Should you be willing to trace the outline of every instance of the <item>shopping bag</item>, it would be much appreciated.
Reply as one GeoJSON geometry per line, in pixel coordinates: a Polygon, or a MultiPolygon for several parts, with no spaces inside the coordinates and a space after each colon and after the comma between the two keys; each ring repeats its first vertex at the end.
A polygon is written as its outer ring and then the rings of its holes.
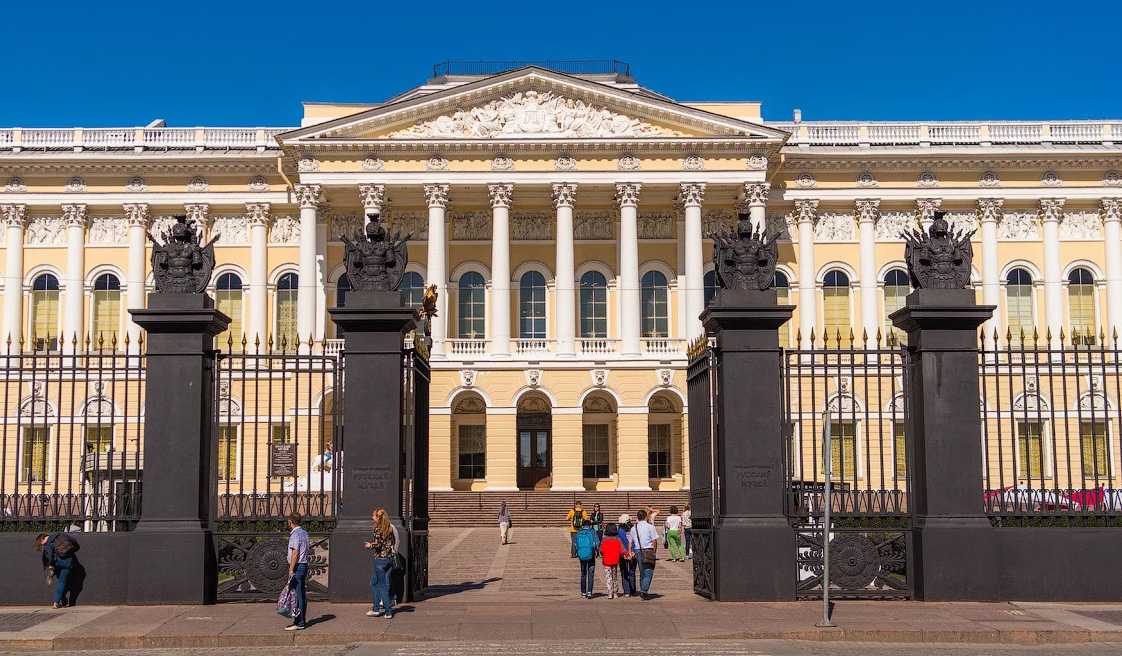
{"type": "Polygon", "coordinates": [[[277,603],[277,613],[283,616],[290,618],[295,617],[297,610],[297,599],[291,585],[285,585],[281,591],[277,603]]]}

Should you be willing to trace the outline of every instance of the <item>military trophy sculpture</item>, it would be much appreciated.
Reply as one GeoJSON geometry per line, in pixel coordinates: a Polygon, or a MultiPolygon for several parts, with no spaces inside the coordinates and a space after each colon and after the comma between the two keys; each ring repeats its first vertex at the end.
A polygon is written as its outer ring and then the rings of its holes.
{"type": "Polygon", "coordinates": [[[153,243],[151,262],[156,294],[175,293],[204,293],[209,284],[215,263],[214,244],[218,238],[218,234],[205,244],[201,244],[201,233],[186,216],[176,216],[175,221],[159,238],[148,232],[148,237],[153,243]]]}
{"type": "Polygon", "coordinates": [[[774,288],[775,273],[778,257],[778,235],[767,235],[766,227],[754,228],[747,212],[740,212],[735,230],[727,230],[714,234],[714,264],[719,290],[713,303],[720,303],[723,295],[725,302],[767,296],[774,302],[775,295],[774,288]]]}
{"type": "Polygon", "coordinates": [[[945,217],[946,211],[936,211],[927,234],[915,228],[905,231],[902,235],[906,242],[905,257],[911,283],[914,289],[949,290],[965,290],[970,283],[973,252],[970,240],[976,231],[952,231],[945,217]]]}
{"type": "Polygon", "coordinates": [[[345,268],[352,289],[359,292],[372,291],[398,291],[408,260],[407,243],[411,235],[402,236],[398,230],[391,238],[381,222],[379,213],[370,213],[365,228],[352,239],[345,234],[341,236],[345,249],[345,268]]]}

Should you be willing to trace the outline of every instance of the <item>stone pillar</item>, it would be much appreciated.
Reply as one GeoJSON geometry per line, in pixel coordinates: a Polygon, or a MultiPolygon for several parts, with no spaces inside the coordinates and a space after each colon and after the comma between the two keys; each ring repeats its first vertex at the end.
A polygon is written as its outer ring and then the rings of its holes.
{"type": "Polygon", "coordinates": [[[770,187],[770,183],[746,183],[744,186],[745,196],[745,200],[749,210],[751,224],[755,230],[765,230],[767,225],[766,214],[766,209],[770,187]]]}
{"type": "MultiPolygon", "coordinates": [[[[717,376],[716,386],[722,391],[714,414],[716,418],[715,441],[717,490],[714,553],[714,598],[723,601],[773,601],[794,599],[796,584],[796,537],[786,515],[785,502],[787,479],[781,427],[784,421],[778,330],[792,317],[794,306],[778,306],[775,288],[764,291],[721,289],[701,317],[707,332],[715,337],[720,365],[708,374],[717,376]]],[[[690,474],[692,480],[707,480],[708,463],[700,463],[701,473],[690,474]]],[[[709,435],[695,435],[696,440],[707,440],[709,435]]],[[[692,411],[700,410],[691,402],[692,411]]]]}
{"type": "Polygon", "coordinates": [[[641,354],[640,333],[641,329],[640,310],[640,296],[637,212],[637,207],[641,185],[637,183],[618,183],[616,187],[616,200],[620,209],[619,265],[620,285],[620,315],[621,355],[636,357],[641,354]]]}
{"type": "Polygon", "coordinates": [[[128,600],[129,604],[206,604],[215,602],[217,590],[217,568],[212,527],[217,503],[217,452],[213,433],[214,381],[213,337],[227,329],[231,319],[215,309],[213,300],[208,294],[180,293],[153,293],[148,296],[148,308],[129,309],[133,320],[147,332],[147,360],[144,409],[144,500],[138,527],[130,533],[128,600]]]}
{"type": "Polygon", "coordinates": [[[879,199],[857,199],[856,204],[856,213],[858,217],[860,249],[859,259],[860,265],[861,317],[864,342],[859,342],[869,349],[876,344],[876,337],[880,327],[878,304],[878,287],[875,245],[875,228],[879,213],[879,199]]]}
{"type": "Polygon", "coordinates": [[[798,264],[799,286],[799,303],[801,344],[799,348],[808,349],[812,347],[811,335],[815,328],[817,303],[816,267],[814,253],[814,233],[818,200],[795,200],[795,206],[799,228],[799,260],[798,264]]]}
{"type": "Polygon", "coordinates": [[[705,183],[682,183],[679,197],[683,206],[685,235],[684,253],[686,277],[684,304],[687,332],[682,336],[690,340],[703,332],[700,316],[704,308],[704,267],[702,221],[702,204],[704,196],[705,183]]]}
{"type": "Polygon", "coordinates": [[[437,285],[438,301],[437,314],[430,319],[430,326],[432,343],[431,354],[434,359],[445,358],[447,334],[447,314],[448,300],[447,296],[446,241],[445,233],[446,223],[445,214],[448,201],[449,184],[428,184],[423,187],[428,206],[427,285],[437,285]]]}
{"type": "Polygon", "coordinates": [[[1101,212],[1104,228],[1105,263],[1109,322],[1107,329],[1108,344],[1113,344],[1114,333],[1122,334],[1122,198],[1102,198],[1101,203],[1101,212]]]}
{"type": "MultiPolygon", "coordinates": [[[[1003,200],[998,198],[984,198],[977,201],[977,211],[982,232],[982,267],[983,289],[983,304],[998,307],[1000,296],[1000,267],[998,257],[998,228],[1003,200]]],[[[993,348],[994,319],[987,322],[984,332],[986,346],[993,348]]]]}
{"type": "MultiPolygon", "coordinates": [[[[149,205],[142,203],[125,203],[123,207],[128,227],[128,255],[126,277],[126,309],[143,309],[145,301],[146,247],[149,218],[149,205]]],[[[135,321],[130,321],[127,326],[128,348],[130,353],[139,353],[139,346],[142,330],[135,321]]]]}
{"type": "Polygon", "coordinates": [[[414,324],[414,316],[397,291],[355,291],[349,292],[346,306],[330,309],[330,316],[343,329],[347,359],[343,413],[344,425],[348,427],[345,460],[340,483],[345,493],[338,504],[336,525],[331,538],[330,590],[333,601],[369,601],[370,554],[362,546],[369,540],[372,510],[384,507],[406,547],[408,533],[402,519],[402,424],[403,336],[414,324]]]}
{"type": "Polygon", "coordinates": [[[254,352],[256,344],[266,344],[268,339],[268,288],[267,284],[268,274],[268,232],[270,217],[270,203],[248,203],[246,207],[250,241],[249,300],[249,325],[246,331],[249,351],[254,352]]]}
{"type": "Polygon", "coordinates": [[[23,335],[23,251],[24,231],[26,223],[26,205],[6,204],[0,206],[0,217],[3,221],[6,233],[3,333],[0,337],[5,344],[10,340],[13,353],[19,351],[23,335]]]}
{"type": "Polygon", "coordinates": [[[551,491],[584,491],[583,470],[583,430],[581,408],[552,408],[552,474],[551,491]]]}
{"type": "Polygon", "coordinates": [[[505,183],[487,185],[493,214],[492,218],[491,269],[491,317],[488,323],[490,336],[489,353],[497,357],[510,357],[511,322],[510,317],[511,295],[510,246],[510,206],[512,201],[513,185],[505,183]]]}
{"type": "Polygon", "coordinates": [[[648,448],[647,407],[619,408],[617,418],[617,462],[619,479],[617,491],[651,491],[648,464],[648,448]]]}
{"type": "Polygon", "coordinates": [[[515,408],[496,408],[488,407],[486,418],[486,481],[485,492],[509,492],[518,491],[516,462],[517,454],[517,416],[515,408]]]}
{"type": "Polygon", "coordinates": [[[576,350],[576,305],[577,283],[575,279],[574,232],[573,216],[577,187],[575,183],[557,183],[552,185],[553,200],[556,210],[556,275],[555,282],[556,306],[557,354],[562,357],[574,357],[576,350]]]}
{"type": "Polygon", "coordinates": [[[911,479],[911,506],[916,528],[915,544],[916,564],[915,588],[918,598],[928,601],[996,599],[998,578],[993,573],[998,570],[996,543],[990,523],[983,511],[981,419],[980,415],[977,329],[992,316],[994,306],[976,305],[973,289],[919,289],[907,296],[905,307],[890,315],[895,326],[908,334],[909,374],[908,428],[912,446],[908,472],[911,479]]]}
{"type": "Polygon", "coordinates": [[[297,338],[301,352],[307,352],[307,343],[313,334],[317,305],[318,290],[316,282],[317,272],[317,210],[322,201],[322,190],[320,185],[295,185],[295,193],[300,209],[300,233],[298,267],[297,338]]]}
{"type": "Polygon", "coordinates": [[[1059,224],[1063,217],[1063,207],[1066,199],[1058,198],[1040,199],[1040,213],[1043,225],[1045,306],[1046,316],[1046,328],[1051,334],[1051,348],[1058,349],[1061,344],[1060,335],[1064,323],[1063,319],[1062,268],[1060,256],[1059,224]]]}
{"type": "Polygon", "coordinates": [[[370,214],[381,214],[386,204],[385,185],[379,184],[361,184],[359,188],[360,199],[364,209],[364,227],[369,221],[370,214]]]}
{"type": "Polygon", "coordinates": [[[453,465],[451,452],[452,438],[452,420],[451,409],[446,413],[436,414],[430,412],[430,444],[429,491],[434,492],[445,492],[452,491],[453,465]]]}
{"type": "Polygon", "coordinates": [[[81,345],[88,331],[83,328],[84,308],[84,283],[85,269],[84,265],[85,233],[87,222],[86,204],[66,204],[62,206],[67,239],[67,260],[63,314],[62,346],[64,351],[73,352],[75,344],[81,345]]]}

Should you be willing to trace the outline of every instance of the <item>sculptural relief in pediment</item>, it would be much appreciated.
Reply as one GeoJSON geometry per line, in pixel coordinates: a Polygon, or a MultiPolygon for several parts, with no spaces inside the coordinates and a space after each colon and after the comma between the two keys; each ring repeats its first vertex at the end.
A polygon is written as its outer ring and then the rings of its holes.
{"type": "Polygon", "coordinates": [[[582,100],[558,95],[547,91],[528,90],[516,92],[477,106],[457,109],[409,127],[388,134],[387,138],[463,138],[467,139],[541,137],[564,138],[670,137],[687,135],[582,100]]]}

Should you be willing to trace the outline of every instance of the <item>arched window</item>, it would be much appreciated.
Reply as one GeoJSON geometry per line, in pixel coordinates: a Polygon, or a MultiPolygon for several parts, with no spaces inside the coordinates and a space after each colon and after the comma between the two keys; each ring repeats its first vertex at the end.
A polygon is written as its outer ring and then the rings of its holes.
{"type": "Polygon", "coordinates": [[[408,271],[403,274],[399,289],[404,299],[406,306],[412,308],[421,308],[424,291],[424,281],[418,272],[408,271]]]}
{"type": "Polygon", "coordinates": [[[607,282],[604,275],[597,271],[588,271],[580,277],[580,337],[585,338],[603,339],[607,338],[607,282]]]}
{"type": "Polygon", "coordinates": [[[118,336],[120,321],[121,291],[119,279],[114,274],[106,273],[98,276],[95,280],[93,288],[91,313],[93,318],[93,328],[91,337],[95,347],[100,346],[111,349],[118,336]]]}
{"type": "MultiPolygon", "coordinates": [[[[786,274],[781,271],[776,271],[774,275],[774,286],[776,290],[777,300],[778,304],[782,305],[789,304],[790,296],[790,283],[786,274]]],[[[790,348],[790,321],[779,328],[779,343],[782,348],[790,348]]],[[[708,294],[708,286],[706,286],[706,293],[708,294]]],[[[706,284],[708,285],[708,278],[706,278],[706,284]]]]}
{"type": "MultiPolygon", "coordinates": [[[[346,307],[347,297],[352,288],[348,276],[344,273],[337,279],[336,286],[336,290],[335,307],[341,308],[346,307]]],[[[335,324],[335,334],[336,338],[343,338],[345,330],[337,324],[335,324]]]]}
{"type": "Polygon", "coordinates": [[[704,287],[704,304],[707,308],[715,296],[719,288],[716,271],[712,270],[705,273],[703,281],[704,287]]]}
{"type": "Polygon", "coordinates": [[[660,272],[652,270],[647,272],[641,279],[641,315],[642,337],[669,337],[668,328],[669,323],[668,310],[668,293],[666,277],[660,272]]]}
{"type": "Polygon", "coordinates": [[[1019,341],[1022,335],[1031,336],[1034,327],[1033,310],[1033,282],[1031,274],[1023,268],[1013,268],[1006,276],[1006,287],[1007,325],[1013,341],[1019,341]]]}
{"type": "Polygon", "coordinates": [[[906,339],[905,333],[898,329],[894,328],[889,316],[904,306],[906,296],[910,293],[910,282],[908,276],[902,269],[892,269],[885,274],[884,281],[884,301],[885,325],[893,334],[897,343],[904,343],[906,339]]]}
{"type": "Polygon", "coordinates": [[[1088,269],[1080,267],[1072,270],[1068,276],[1068,291],[1070,322],[1070,330],[1074,344],[1094,345],[1096,337],[1096,324],[1094,290],[1094,276],[1088,269]]]}
{"type": "Polygon", "coordinates": [[[296,273],[290,272],[282,275],[277,281],[275,299],[275,347],[293,351],[299,343],[297,316],[299,285],[299,279],[296,273]]]}
{"type": "Polygon", "coordinates": [[[465,273],[460,277],[458,285],[458,334],[459,338],[480,339],[485,338],[485,282],[483,277],[479,272],[470,271],[465,273]]]}
{"type": "Polygon", "coordinates": [[[546,282],[544,277],[539,271],[528,271],[521,276],[520,283],[519,306],[519,337],[531,339],[546,339],[546,282]]]}
{"type": "Polygon", "coordinates": [[[839,270],[829,270],[823,278],[824,343],[842,347],[849,347],[851,343],[850,301],[849,297],[850,287],[850,280],[844,272],[839,270]]]}
{"type": "Polygon", "coordinates": [[[48,273],[43,273],[35,278],[32,285],[30,312],[31,324],[31,342],[35,351],[52,351],[58,349],[59,291],[59,281],[55,275],[48,273]]]}
{"type": "Polygon", "coordinates": [[[241,278],[236,274],[229,271],[218,276],[215,285],[215,300],[217,309],[223,313],[231,319],[228,330],[215,337],[215,345],[218,350],[241,351],[243,338],[242,317],[243,287],[241,278]]]}

